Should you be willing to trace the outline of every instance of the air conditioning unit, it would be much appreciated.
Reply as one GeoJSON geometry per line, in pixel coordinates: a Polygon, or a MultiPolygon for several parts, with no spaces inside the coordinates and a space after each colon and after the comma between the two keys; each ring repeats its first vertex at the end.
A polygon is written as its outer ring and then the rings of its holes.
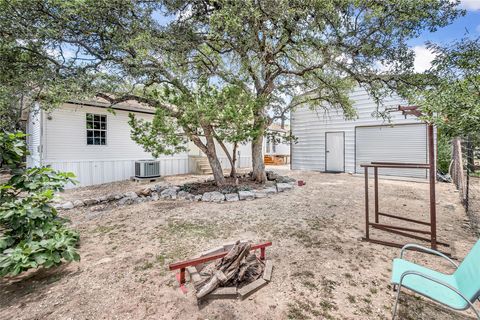
{"type": "Polygon", "coordinates": [[[137,160],[139,161],[135,161],[135,177],[140,178],[151,178],[160,177],[160,162],[155,160],[137,160]]]}

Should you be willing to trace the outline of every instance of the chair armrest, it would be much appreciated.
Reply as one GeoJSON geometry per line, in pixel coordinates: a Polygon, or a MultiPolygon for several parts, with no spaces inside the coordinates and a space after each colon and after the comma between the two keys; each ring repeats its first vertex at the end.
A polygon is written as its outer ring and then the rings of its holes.
{"type": "Polygon", "coordinates": [[[441,257],[447,260],[456,268],[458,268],[458,264],[455,262],[450,258],[444,254],[435,250],[428,248],[415,244],[406,244],[406,245],[402,247],[400,254],[400,258],[403,258],[403,255],[406,249],[413,248],[417,249],[424,252],[433,254],[441,257]]]}
{"type": "MultiPolygon", "coordinates": [[[[399,290],[401,289],[402,283],[404,278],[409,275],[415,275],[419,276],[448,288],[454,292],[467,302],[467,303],[472,309],[476,315],[479,320],[480,318],[480,314],[475,308],[472,302],[462,294],[459,290],[447,283],[441,280],[437,279],[433,277],[417,271],[407,271],[401,274],[399,285],[399,290]]],[[[410,288],[408,288],[414,291],[416,291],[410,288]]]]}

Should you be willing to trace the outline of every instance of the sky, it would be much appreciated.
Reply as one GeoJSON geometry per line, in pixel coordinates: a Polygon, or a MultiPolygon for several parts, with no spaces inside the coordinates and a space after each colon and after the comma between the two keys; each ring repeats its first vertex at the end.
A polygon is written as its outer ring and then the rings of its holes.
{"type": "Polygon", "coordinates": [[[428,41],[443,45],[448,45],[448,44],[465,37],[475,38],[480,37],[480,0],[462,0],[461,6],[467,11],[466,15],[457,19],[451,24],[433,33],[426,31],[417,39],[412,39],[409,43],[415,52],[416,56],[415,63],[415,71],[420,72],[427,70],[431,66],[431,62],[434,56],[426,47],[425,43],[428,41]]]}

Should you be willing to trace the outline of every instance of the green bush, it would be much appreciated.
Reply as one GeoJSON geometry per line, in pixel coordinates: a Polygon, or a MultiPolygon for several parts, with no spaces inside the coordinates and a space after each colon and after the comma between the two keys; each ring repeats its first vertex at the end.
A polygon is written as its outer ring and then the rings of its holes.
{"type": "Polygon", "coordinates": [[[32,268],[43,267],[47,268],[58,265],[64,261],[76,261],[80,259],[75,247],[79,239],[79,235],[65,226],[65,219],[59,217],[56,210],[51,204],[55,192],[63,189],[64,185],[74,178],[74,174],[57,172],[47,167],[24,169],[20,169],[20,163],[26,154],[25,147],[23,140],[25,134],[16,134],[0,133],[0,149],[3,154],[8,154],[8,161],[3,162],[13,169],[11,178],[5,183],[0,186],[0,276],[15,275],[32,268]]]}

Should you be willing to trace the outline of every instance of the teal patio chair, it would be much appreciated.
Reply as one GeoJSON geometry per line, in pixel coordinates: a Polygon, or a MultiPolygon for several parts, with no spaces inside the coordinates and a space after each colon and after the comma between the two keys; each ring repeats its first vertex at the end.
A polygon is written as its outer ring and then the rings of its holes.
{"type": "Polygon", "coordinates": [[[400,258],[394,259],[393,263],[391,283],[398,289],[393,314],[395,320],[401,288],[405,287],[417,293],[455,310],[467,310],[470,306],[479,320],[480,316],[473,303],[480,297],[480,240],[478,240],[461,264],[457,265],[455,262],[445,255],[437,251],[414,244],[407,244],[401,249],[400,258]],[[406,249],[415,249],[442,257],[449,261],[456,269],[453,274],[444,274],[416,264],[402,258],[406,249]]]}

